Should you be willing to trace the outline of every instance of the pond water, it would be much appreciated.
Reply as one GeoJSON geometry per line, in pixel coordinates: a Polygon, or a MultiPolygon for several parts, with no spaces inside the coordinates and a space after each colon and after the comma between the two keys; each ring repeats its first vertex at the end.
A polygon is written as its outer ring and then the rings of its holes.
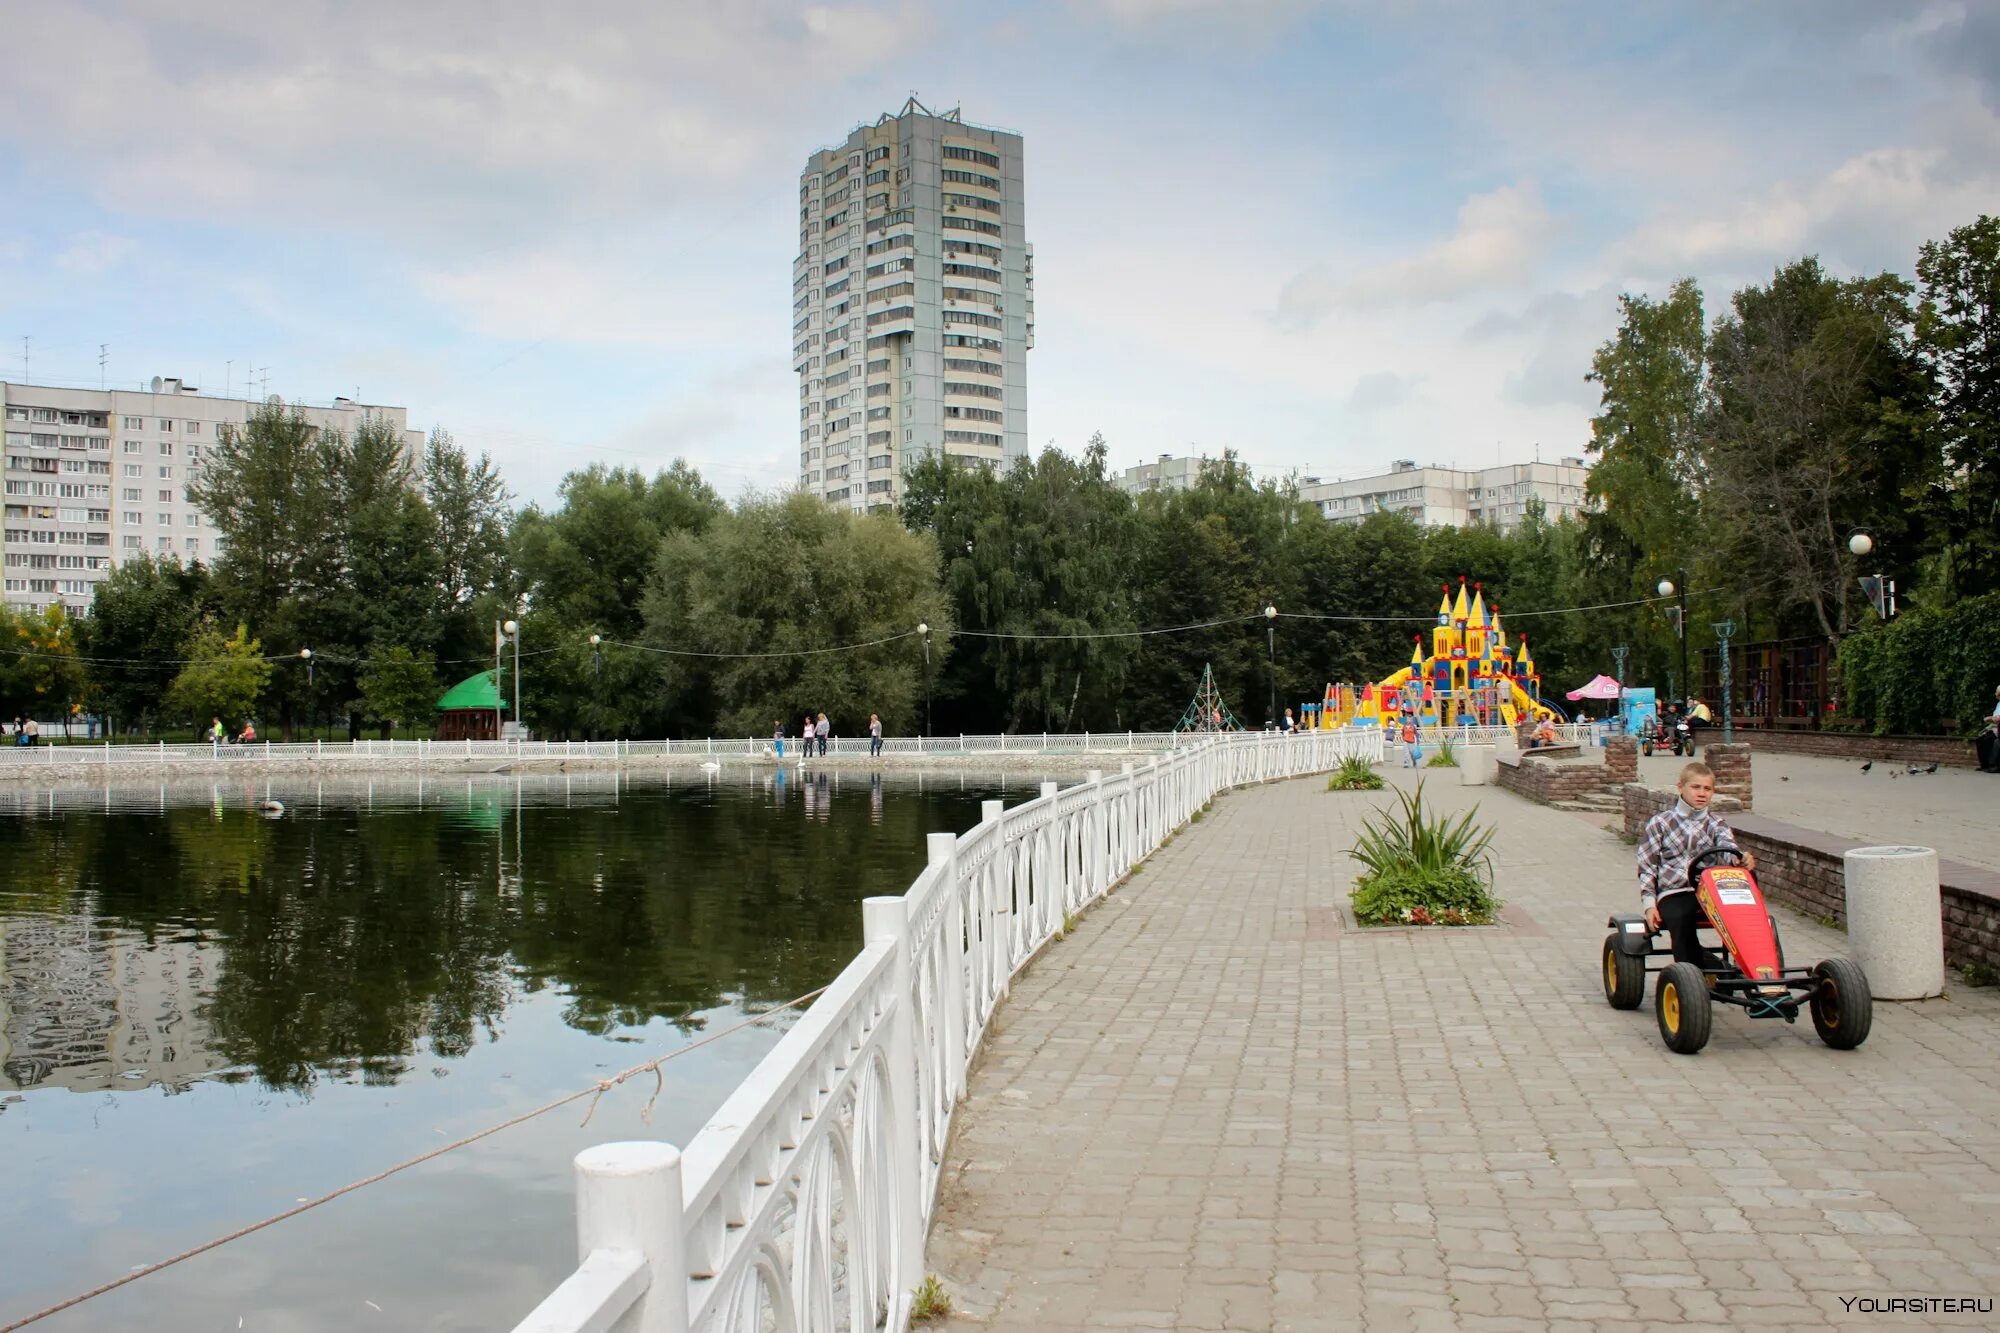
{"type": "MultiPolygon", "coordinates": [[[[1031,779],[782,773],[635,781],[613,774],[419,783],[415,778],[0,794],[0,1323],[529,1109],[828,982],[860,947],[862,897],[903,891],[925,863],[924,834],[970,828],[984,799],[1033,797],[1031,779]]],[[[490,1328],[516,1321],[575,1264],[569,1157],[592,1142],[649,1136],[684,1143],[784,1030],[777,1016],[690,1052],[651,1076],[498,1134],[50,1319],[44,1328],[490,1328]]]]}

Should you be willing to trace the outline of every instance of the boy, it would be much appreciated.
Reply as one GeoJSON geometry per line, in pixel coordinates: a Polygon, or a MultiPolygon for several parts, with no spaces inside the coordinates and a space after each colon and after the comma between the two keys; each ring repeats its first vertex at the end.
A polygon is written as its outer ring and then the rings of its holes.
{"type": "Polygon", "coordinates": [[[1727,825],[1709,809],[1715,790],[1714,772],[1703,762],[1685,764],[1678,779],[1678,801],[1649,820],[1637,851],[1637,872],[1642,906],[1650,929],[1670,931],[1675,960],[1692,962],[1706,970],[1721,967],[1721,963],[1697,941],[1697,924],[1703,917],[1694,892],[1687,884],[1688,863],[1696,854],[1720,845],[1741,852],[1745,869],[1754,871],[1755,856],[1741,851],[1727,825]]]}

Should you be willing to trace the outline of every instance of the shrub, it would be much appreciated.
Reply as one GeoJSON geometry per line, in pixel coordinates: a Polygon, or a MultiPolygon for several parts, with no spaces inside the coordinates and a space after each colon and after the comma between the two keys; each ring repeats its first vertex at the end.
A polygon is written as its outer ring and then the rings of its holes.
{"type": "Polygon", "coordinates": [[[1397,791],[1398,807],[1366,822],[1351,853],[1364,867],[1351,896],[1356,919],[1363,924],[1427,924],[1472,925],[1490,923],[1501,904],[1490,890],[1492,828],[1475,825],[1476,809],[1454,819],[1426,808],[1420,782],[1414,794],[1397,791]]]}
{"type": "Polygon", "coordinates": [[[1843,639],[1838,654],[1844,708],[1850,716],[1871,722],[1878,735],[1939,733],[1945,720],[1954,720],[1962,733],[1976,732],[1992,707],[1994,682],[2000,679],[2000,593],[1992,593],[1943,608],[1910,610],[1888,624],[1873,624],[1843,639]]]}
{"type": "Polygon", "coordinates": [[[1454,742],[1442,739],[1436,752],[1427,760],[1425,766],[1429,768],[1455,768],[1459,766],[1455,756],[1455,747],[1454,742]]]}
{"type": "Polygon", "coordinates": [[[1344,758],[1328,780],[1327,791],[1347,791],[1380,790],[1384,785],[1384,779],[1373,768],[1367,760],[1359,756],[1349,756],[1344,758]]]}

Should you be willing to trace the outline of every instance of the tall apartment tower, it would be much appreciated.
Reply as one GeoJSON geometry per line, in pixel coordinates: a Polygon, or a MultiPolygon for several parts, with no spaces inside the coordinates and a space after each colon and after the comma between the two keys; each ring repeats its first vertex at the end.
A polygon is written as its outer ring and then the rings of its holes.
{"type": "Polygon", "coordinates": [[[799,251],[794,262],[794,365],[799,377],[801,488],[857,512],[896,504],[906,467],[931,454],[1001,465],[1027,454],[1025,353],[1033,346],[1033,258],[1023,222],[1023,153],[1020,135],[965,124],[956,108],[938,115],[911,98],[900,111],[855,130],[842,145],[814,153],[799,178],[799,251]]]}

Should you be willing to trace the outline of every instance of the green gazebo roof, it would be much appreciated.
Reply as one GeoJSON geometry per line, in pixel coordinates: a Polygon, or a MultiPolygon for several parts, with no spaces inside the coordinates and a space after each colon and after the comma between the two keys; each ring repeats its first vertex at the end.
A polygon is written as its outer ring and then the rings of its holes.
{"type": "Polygon", "coordinates": [[[497,708],[504,711],[506,706],[499,696],[496,671],[489,670],[467,678],[452,687],[437,701],[436,708],[438,712],[464,710],[493,711],[497,708]]]}

